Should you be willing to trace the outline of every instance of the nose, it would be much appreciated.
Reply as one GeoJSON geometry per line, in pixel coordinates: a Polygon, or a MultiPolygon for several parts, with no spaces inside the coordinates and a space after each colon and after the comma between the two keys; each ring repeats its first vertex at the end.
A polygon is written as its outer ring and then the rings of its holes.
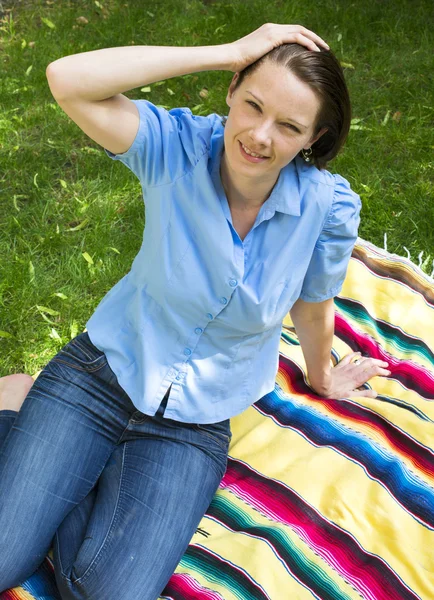
{"type": "Polygon", "coordinates": [[[269,149],[271,145],[271,140],[268,128],[264,123],[262,126],[259,126],[249,132],[249,136],[253,146],[259,150],[265,151],[265,149],[269,149]]]}

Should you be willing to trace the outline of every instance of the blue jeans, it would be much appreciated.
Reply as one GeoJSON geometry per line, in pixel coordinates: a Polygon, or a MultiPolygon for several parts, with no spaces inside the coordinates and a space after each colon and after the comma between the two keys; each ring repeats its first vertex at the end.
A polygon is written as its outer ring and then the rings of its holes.
{"type": "Polygon", "coordinates": [[[29,392],[19,412],[8,410],[0,411],[0,592],[20,585],[38,568],[52,546],[56,583],[63,599],[120,600],[127,599],[154,600],[159,597],[186,550],[226,471],[229,444],[232,436],[229,419],[215,424],[182,423],[163,417],[168,394],[164,398],[155,416],[147,416],[136,409],[129,397],[120,386],[103,353],[93,345],[86,331],[80,334],[62,348],[42,370],[29,392]]]}

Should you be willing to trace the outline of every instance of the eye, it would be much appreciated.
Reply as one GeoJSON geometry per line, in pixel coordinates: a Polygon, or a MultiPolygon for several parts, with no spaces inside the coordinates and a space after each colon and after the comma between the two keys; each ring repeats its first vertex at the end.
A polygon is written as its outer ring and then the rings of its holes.
{"type": "Polygon", "coordinates": [[[300,132],[294,125],[287,123],[284,124],[284,125],[293,130],[297,132],[297,133],[301,133],[300,132]]]}
{"type": "Polygon", "coordinates": [[[255,102],[251,101],[245,101],[249,104],[255,108],[259,110],[260,110],[258,105],[255,102]]]}
{"type": "MultiPolygon", "coordinates": [[[[300,132],[294,125],[287,123],[283,123],[284,126],[297,132],[297,133],[301,133],[300,132]]],[[[251,101],[245,101],[249,104],[260,112],[261,112],[261,110],[260,108],[255,102],[251,101]]]]}

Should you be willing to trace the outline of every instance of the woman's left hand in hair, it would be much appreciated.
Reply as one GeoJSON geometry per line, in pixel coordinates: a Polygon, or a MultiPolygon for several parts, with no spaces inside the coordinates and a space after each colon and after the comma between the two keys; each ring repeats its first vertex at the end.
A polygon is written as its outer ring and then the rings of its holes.
{"type": "Polygon", "coordinates": [[[329,376],[326,382],[321,386],[310,383],[310,386],[321,396],[333,399],[342,399],[354,396],[360,396],[372,398],[377,397],[377,392],[372,389],[360,389],[362,385],[375,376],[387,376],[392,373],[386,368],[388,363],[382,360],[361,356],[361,352],[353,352],[344,356],[335,366],[330,369],[329,376]],[[358,362],[353,362],[353,359],[358,360],[358,362]]]}
{"type": "Polygon", "coordinates": [[[230,49],[234,57],[231,66],[228,70],[235,72],[239,72],[275,48],[283,44],[290,43],[295,43],[305,46],[310,50],[320,51],[318,44],[322,45],[324,49],[328,50],[329,48],[326,42],[316,34],[303,26],[298,25],[266,23],[251,33],[227,45],[230,49]]]}

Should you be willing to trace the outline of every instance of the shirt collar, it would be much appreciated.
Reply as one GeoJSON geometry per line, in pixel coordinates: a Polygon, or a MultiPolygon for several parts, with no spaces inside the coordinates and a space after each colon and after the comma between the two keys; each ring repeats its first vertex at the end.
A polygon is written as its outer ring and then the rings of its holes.
{"type": "MultiPolygon", "coordinates": [[[[296,165],[297,157],[280,170],[278,179],[271,194],[266,202],[270,209],[280,212],[295,216],[300,216],[300,202],[301,204],[299,185],[298,170],[296,165]]],[[[211,170],[213,178],[220,178],[220,172],[219,172],[224,143],[224,128],[219,119],[211,139],[211,170]]]]}

